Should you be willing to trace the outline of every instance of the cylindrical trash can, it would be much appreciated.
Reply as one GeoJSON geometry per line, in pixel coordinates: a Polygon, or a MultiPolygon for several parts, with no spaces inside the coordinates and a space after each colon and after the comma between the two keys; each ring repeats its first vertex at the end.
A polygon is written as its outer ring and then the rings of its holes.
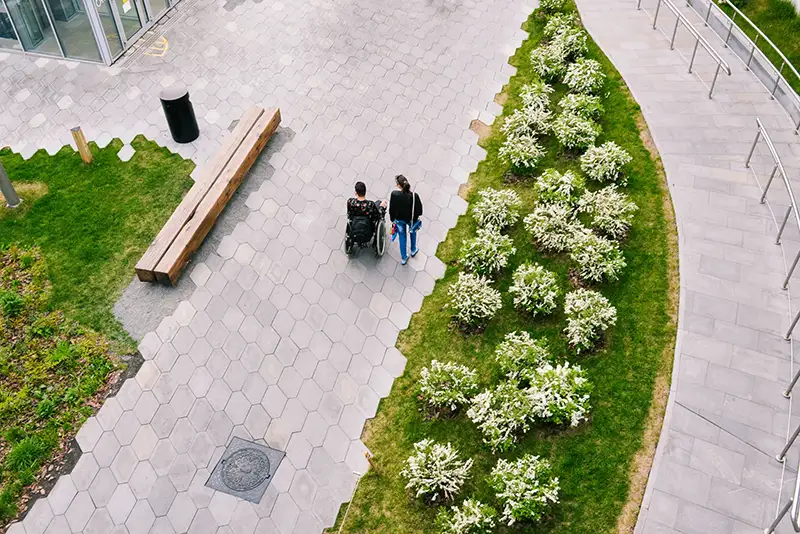
{"type": "Polygon", "coordinates": [[[192,104],[189,97],[188,89],[183,86],[174,86],[162,90],[160,94],[160,99],[171,134],[174,140],[179,143],[188,143],[193,141],[199,137],[199,130],[192,104]]]}

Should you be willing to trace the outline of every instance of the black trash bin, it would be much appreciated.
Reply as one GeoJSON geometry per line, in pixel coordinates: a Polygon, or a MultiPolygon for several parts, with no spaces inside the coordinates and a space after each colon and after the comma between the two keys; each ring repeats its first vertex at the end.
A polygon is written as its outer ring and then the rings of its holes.
{"type": "Polygon", "coordinates": [[[168,123],[171,134],[174,140],[179,143],[188,143],[193,141],[199,137],[199,130],[192,104],[189,97],[188,88],[181,86],[167,88],[161,91],[160,96],[161,103],[168,123]]]}

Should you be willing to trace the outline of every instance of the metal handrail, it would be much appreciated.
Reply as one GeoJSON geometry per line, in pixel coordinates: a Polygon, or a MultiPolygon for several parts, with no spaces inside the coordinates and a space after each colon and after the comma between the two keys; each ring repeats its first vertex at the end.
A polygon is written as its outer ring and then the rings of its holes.
{"type": "MultiPolygon", "coordinates": [[[[708,8],[704,16],[695,9],[694,0],[687,0],[687,5],[691,7],[704,19],[705,26],[709,25],[709,19],[714,7],[728,21],[728,30],[724,40],[724,46],[728,47],[734,26],[739,26],[735,23],[737,17],[743,19],[756,34],[755,40],[751,40],[747,34],[742,31],[750,43],[750,51],[746,61],[740,58],[748,71],[757,49],[775,71],[775,80],[771,90],[760,78],[756,77],[770,93],[770,98],[775,100],[775,94],[782,81],[797,103],[800,108],[800,96],[792,88],[782,73],[787,66],[799,82],[800,80],[800,73],[782,52],[757,25],[729,0],[717,0],[732,9],[733,17],[729,16],[714,0],[708,0],[708,8]],[[779,69],[758,46],[759,39],[763,39],[782,61],[779,69]]],[[[795,134],[800,133],[800,119],[795,126],[795,134]]]]}
{"type": "MultiPolygon", "coordinates": [[[[653,20],[653,29],[657,29],[657,23],[662,3],[666,5],[676,17],[676,21],[670,41],[670,50],[673,50],[678,28],[682,22],[683,25],[695,39],[695,43],[689,65],[688,73],[692,73],[692,71],[698,48],[701,45],[717,63],[717,67],[715,73],[712,83],[709,89],[708,98],[712,98],[713,91],[715,87],[721,68],[730,76],[732,72],[728,64],[706,39],[695,29],[693,25],[678,9],[671,0],[658,0],[653,20]]],[[[637,5],[637,9],[642,9],[642,0],[638,0],[637,5]]]]}

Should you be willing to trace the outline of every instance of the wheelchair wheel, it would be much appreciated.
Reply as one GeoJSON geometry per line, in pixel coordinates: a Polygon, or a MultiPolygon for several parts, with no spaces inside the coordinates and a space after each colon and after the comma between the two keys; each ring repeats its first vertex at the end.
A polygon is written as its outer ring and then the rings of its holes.
{"type": "Polygon", "coordinates": [[[374,247],[375,247],[375,255],[378,257],[382,257],[386,251],[387,243],[386,228],[386,224],[384,220],[381,220],[378,224],[376,231],[374,247]]]}

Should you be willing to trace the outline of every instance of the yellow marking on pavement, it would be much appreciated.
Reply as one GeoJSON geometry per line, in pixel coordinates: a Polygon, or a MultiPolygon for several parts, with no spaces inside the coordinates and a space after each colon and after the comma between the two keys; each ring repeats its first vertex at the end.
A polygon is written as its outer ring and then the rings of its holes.
{"type": "Polygon", "coordinates": [[[144,55],[155,57],[162,57],[166,54],[169,49],[169,44],[167,39],[163,36],[162,36],[154,42],[144,53],[144,55]]]}

